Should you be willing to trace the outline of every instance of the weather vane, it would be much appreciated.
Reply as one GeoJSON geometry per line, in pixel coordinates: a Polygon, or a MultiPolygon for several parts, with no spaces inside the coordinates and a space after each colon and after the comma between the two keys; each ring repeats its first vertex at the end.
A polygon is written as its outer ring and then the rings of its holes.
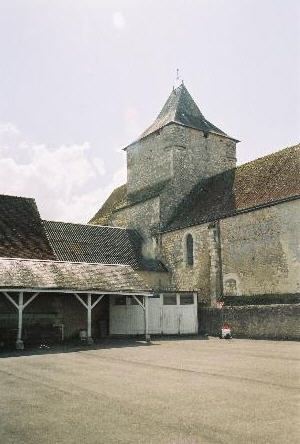
{"type": "MultiPolygon", "coordinates": [[[[179,73],[179,68],[177,68],[176,71],[176,79],[175,84],[177,88],[180,84],[183,84],[183,81],[179,73]]],[[[173,88],[174,90],[174,85],[173,88]]]]}

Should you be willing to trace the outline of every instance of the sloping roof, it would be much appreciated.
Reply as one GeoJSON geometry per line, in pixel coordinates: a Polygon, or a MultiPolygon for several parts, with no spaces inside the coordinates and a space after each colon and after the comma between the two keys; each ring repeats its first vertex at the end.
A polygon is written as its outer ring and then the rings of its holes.
{"type": "Polygon", "coordinates": [[[142,269],[150,271],[165,271],[165,268],[159,261],[143,258],[141,251],[142,245],[142,240],[136,231],[117,227],[103,226],[71,223],[50,221],[43,221],[52,247],[55,252],[58,259],[64,261],[95,263],[110,264],[119,264],[130,265],[136,269],[142,269]]]}
{"type": "Polygon", "coordinates": [[[153,198],[159,196],[162,191],[171,180],[166,180],[156,184],[146,187],[133,193],[127,194],[127,183],[121,186],[114,190],[102,206],[89,222],[89,224],[105,225],[109,225],[109,219],[112,214],[119,209],[122,209],[153,198]]]}
{"type": "Polygon", "coordinates": [[[171,123],[176,123],[193,128],[201,130],[207,133],[211,132],[227,136],[224,132],[208,121],[203,115],[183,83],[181,85],[172,91],[161,111],[152,125],[146,129],[134,143],[140,140],[154,132],[171,123]]]}
{"type": "Polygon", "coordinates": [[[48,240],[34,199],[14,196],[0,195],[0,257],[15,257],[41,259],[56,259],[48,240]]]}
{"type": "Polygon", "coordinates": [[[90,221],[91,224],[108,225],[109,223],[109,219],[110,215],[114,212],[116,208],[126,203],[127,199],[127,184],[123,184],[117,188],[113,191],[100,209],[93,217],[90,221]]]}
{"type": "Polygon", "coordinates": [[[273,204],[280,201],[300,196],[300,144],[298,144],[245,164],[199,182],[177,208],[166,228],[167,231],[210,221],[236,214],[247,209],[273,204]]]}
{"type": "Polygon", "coordinates": [[[81,291],[125,292],[146,292],[150,290],[146,283],[130,266],[118,265],[110,265],[49,261],[22,259],[0,258],[0,288],[21,289],[28,288],[34,290],[42,289],[44,290],[49,289],[81,291]]]}

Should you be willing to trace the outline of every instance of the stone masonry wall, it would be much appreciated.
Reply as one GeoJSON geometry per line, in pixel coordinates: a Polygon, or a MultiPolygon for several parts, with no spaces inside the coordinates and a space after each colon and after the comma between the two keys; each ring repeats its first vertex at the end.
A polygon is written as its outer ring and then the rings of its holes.
{"type": "Polygon", "coordinates": [[[144,139],[135,143],[127,149],[127,188],[128,194],[134,193],[143,189],[165,181],[171,178],[173,174],[172,157],[170,151],[164,148],[169,145],[168,136],[168,126],[159,132],[150,135],[144,139]]]}
{"type": "Polygon", "coordinates": [[[230,139],[210,133],[205,137],[203,132],[192,128],[178,126],[174,124],[168,127],[170,132],[173,131],[173,140],[180,140],[181,142],[174,143],[168,148],[172,150],[173,176],[171,182],[163,191],[161,195],[161,219],[162,223],[166,222],[171,216],[183,198],[200,180],[209,177],[236,166],[236,142],[230,139]]]}
{"type": "Polygon", "coordinates": [[[199,332],[215,336],[219,334],[222,323],[226,322],[230,323],[233,337],[276,339],[295,339],[300,340],[299,316],[300,316],[300,305],[281,304],[283,305],[262,305],[223,307],[222,309],[212,308],[199,308],[198,312],[199,324],[199,332]]]}
{"type": "Polygon", "coordinates": [[[174,123],[169,125],[130,146],[127,150],[127,170],[128,176],[127,187],[129,195],[164,182],[170,180],[161,195],[161,205],[160,222],[166,222],[182,199],[199,180],[214,175],[236,166],[236,142],[228,138],[209,133],[206,137],[202,131],[180,125],[174,123]]]}
{"type": "Polygon", "coordinates": [[[172,232],[162,233],[160,243],[160,258],[169,268],[172,273],[172,283],[178,291],[197,291],[203,299],[212,302],[223,291],[224,295],[231,296],[246,295],[289,294],[300,293],[300,254],[299,250],[300,240],[300,201],[291,201],[221,220],[219,224],[220,247],[215,239],[213,224],[207,224],[176,230],[172,232]],[[193,267],[187,267],[185,263],[185,236],[190,232],[194,239],[194,255],[195,259],[193,267]],[[218,275],[223,278],[223,285],[218,287],[218,275]],[[217,258],[219,250],[221,257],[217,258]]]}
{"type": "Polygon", "coordinates": [[[294,293],[300,292],[300,200],[295,200],[226,219],[220,221],[220,231],[222,248],[223,284],[225,295],[240,295],[294,293]]]}
{"type": "Polygon", "coordinates": [[[199,226],[192,227],[163,234],[160,241],[160,258],[166,265],[170,271],[172,276],[172,285],[179,291],[197,291],[200,300],[210,301],[210,266],[209,241],[207,224],[199,226]],[[185,241],[186,237],[189,233],[193,236],[194,246],[194,266],[187,266],[186,261],[185,241]]]}

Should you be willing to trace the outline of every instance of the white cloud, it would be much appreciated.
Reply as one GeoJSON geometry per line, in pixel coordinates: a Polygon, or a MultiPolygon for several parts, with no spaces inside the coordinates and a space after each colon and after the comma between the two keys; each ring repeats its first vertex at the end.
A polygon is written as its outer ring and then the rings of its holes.
{"type": "Polygon", "coordinates": [[[15,125],[10,122],[5,122],[7,123],[0,123],[0,136],[4,135],[2,134],[8,134],[6,133],[13,134],[19,134],[19,130],[17,129],[15,125]]]}
{"type": "MultiPolygon", "coordinates": [[[[35,198],[42,217],[48,219],[61,220],[79,222],[85,222],[97,211],[108,194],[125,180],[125,167],[111,178],[107,178],[105,187],[101,187],[101,182],[106,179],[104,163],[100,157],[93,156],[90,144],[86,142],[82,144],[64,145],[56,147],[49,147],[44,144],[33,144],[20,138],[12,145],[5,145],[0,142],[0,193],[30,197],[35,198]]],[[[0,128],[11,133],[19,134],[17,129],[9,124],[0,124],[0,128]]]]}
{"type": "Polygon", "coordinates": [[[118,11],[113,14],[113,22],[114,26],[118,29],[123,29],[126,24],[126,21],[122,12],[118,11]]]}

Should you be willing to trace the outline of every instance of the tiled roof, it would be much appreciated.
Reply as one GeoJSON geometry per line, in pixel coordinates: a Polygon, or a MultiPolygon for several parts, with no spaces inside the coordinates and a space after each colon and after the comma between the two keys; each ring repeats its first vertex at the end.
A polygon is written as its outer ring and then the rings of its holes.
{"type": "Polygon", "coordinates": [[[14,196],[0,195],[0,257],[15,257],[41,259],[56,259],[49,243],[34,199],[14,196]]]}
{"type": "Polygon", "coordinates": [[[109,218],[117,207],[124,205],[127,201],[127,184],[123,184],[125,185],[120,186],[113,191],[103,205],[90,221],[89,223],[93,224],[104,225],[109,225],[109,218]]]}
{"type": "Polygon", "coordinates": [[[227,136],[224,132],[208,121],[203,115],[183,83],[180,86],[172,91],[161,111],[152,125],[144,131],[134,143],[142,139],[152,133],[171,123],[176,123],[193,128],[201,130],[207,133],[211,132],[227,136]]]}
{"type": "Polygon", "coordinates": [[[100,209],[89,222],[91,224],[95,224],[108,225],[110,216],[116,211],[136,204],[158,196],[170,181],[171,180],[166,180],[159,183],[144,188],[138,191],[133,193],[127,194],[127,183],[114,190],[108,198],[100,209]]]}
{"type": "Polygon", "coordinates": [[[167,231],[218,219],[239,213],[244,210],[266,205],[270,205],[283,200],[300,197],[300,144],[298,144],[245,164],[199,182],[177,208],[166,228],[167,231]]]}
{"type": "Polygon", "coordinates": [[[106,226],[91,225],[49,221],[43,221],[49,239],[58,259],[64,261],[112,264],[119,264],[130,265],[136,269],[142,269],[152,271],[165,271],[165,267],[158,261],[143,258],[141,252],[141,244],[142,240],[136,231],[122,228],[106,226]]]}
{"type": "Polygon", "coordinates": [[[78,291],[128,292],[146,292],[150,290],[146,283],[143,280],[130,266],[63,262],[22,259],[0,258],[0,288],[5,289],[30,289],[34,290],[43,289],[50,289],[78,291]]]}

